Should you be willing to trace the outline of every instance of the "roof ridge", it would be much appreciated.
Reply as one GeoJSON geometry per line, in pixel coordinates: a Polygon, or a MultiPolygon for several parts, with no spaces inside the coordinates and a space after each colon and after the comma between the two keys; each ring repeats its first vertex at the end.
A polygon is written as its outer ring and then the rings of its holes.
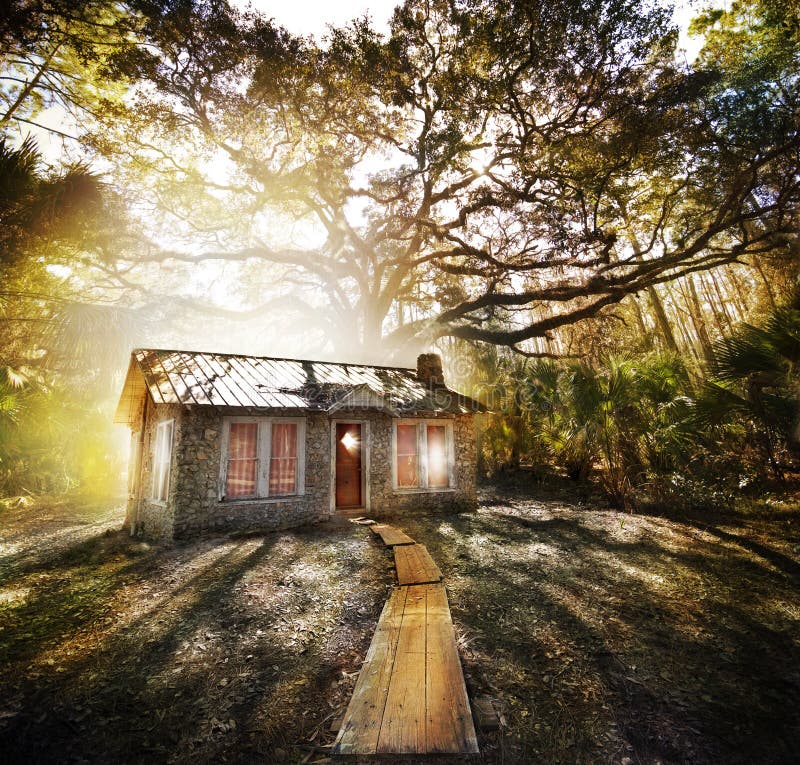
{"type": "Polygon", "coordinates": [[[416,373],[416,368],[408,366],[397,366],[339,361],[329,361],[283,357],[213,351],[202,351],[182,349],[150,348],[138,347],[131,350],[131,355],[140,352],[203,354],[208,355],[230,357],[250,358],[274,361],[286,361],[302,363],[320,364],[377,369],[397,370],[416,373]]]}

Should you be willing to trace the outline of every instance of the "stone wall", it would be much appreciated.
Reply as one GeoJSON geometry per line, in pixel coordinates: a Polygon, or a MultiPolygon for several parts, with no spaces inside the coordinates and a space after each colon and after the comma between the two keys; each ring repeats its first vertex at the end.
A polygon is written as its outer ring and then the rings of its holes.
{"type": "Polygon", "coordinates": [[[154,405],[148,400],[145,411],[145,432],[141,458],[141,470],[137,493],[138,509],[136,520],[138,531],[149,538],[159,540],[168,540],[174,537],[174,506],[177,486],[176,477],[178,468],[176,454],[180,439],[182,420],[185,413],[183,407],[176,405],[154,405]],[[156,438],[156,428],[159,423],[171,419],[175,419],[168,499],[166,504],[152,500],[153,466],[156,438]]]}
{"type": "MultiPolygon", "coordinates": [[[[309,413],[306,419],[306,447],[305,494],[291,498],[220,501],[219,497],[224,416],[266,416],[263,411],[236,408],[227,410],[196,406],[150,405],[145,410],[146,425],[140,488],[138,526],[147,537],[158,539],[180,538],[211,530],[275,530],[326,520],[332,513],[331,418],[321,413],[309,413]],[[150,500],[156,424],[171,417],[175,419],[169,499],[167,505],[150,500]]],[[[443,416],[439,419],[452,420],[455,456],[454,486],[446,490],[428,491],[394,490],[392,483],[392,445],[393,419],[384,413],[368,410],[337,411],[334,420],[369,422],[369,477],[370,515],[377,517],[402,515],[408,513],[455,512],[476,506],[476,447],[472,415],[443,416]]],[[[269,416],[299,416],[296,410],[270,411],[269,416]]]]}
{"type": "MultiPolygon", "coordinates": [[[[276,499],[231,500],[219,501],[219,488],[224,416],[265,416],[263,411],[243,409],[218,410],[202,407],[188,407],[185,412],[181,427],[181,436],[177,445],[174,502],[174,536],[178,538],[209,530],[272,530],[291,527],[323,520],[330,516],[330,434],[327,415],[310,413],[306,420],[306,451],[305,494],[296,497],[276,499]]],[[[295,410],[271,411],[269,416],[299,416],[295,410]]]]}
{"type": "Polygon", "coordinates": [[[476,490],[476,444],[472,414],[425,419],[452,420],[455,458],[454,486],[445,490],[395,490],[392,481],[392,445],[393,423],[391,418],[384,415],[374,415],[370,416],[371,426],[370,516],[378,517],[417,513],[452,512],[474,509],[477,503],[476,490]]]}

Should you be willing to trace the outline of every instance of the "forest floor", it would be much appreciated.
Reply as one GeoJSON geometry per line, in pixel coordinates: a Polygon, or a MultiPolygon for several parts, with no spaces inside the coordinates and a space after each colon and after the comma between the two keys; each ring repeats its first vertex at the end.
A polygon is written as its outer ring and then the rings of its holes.
{"type": "MultiPolygon", "coordinates": [[[[748,512],[730,510],[675,516],[622,513],[581,501],[569,486],[486,487],[478,511],[457,516],[404,518],[396,523],[427,547],[444,573],[470,694],[494,697],[502,713],[500,731],[479,734],[482,754],[474,761],[508,765],[542,763],[786,763],[800,761],[800,513],[797,502],[764,502],[748,512]]],[[[0,509],[0,746],[3,762],[47,763],[324,763],[334,737],[329,724],[343,714],[392,580],[391,556],[366,529],[343,522],[263,535],[217,536],[161,547],[130,539],[120,529],[122,510],[73,498],[0,509]]]]}

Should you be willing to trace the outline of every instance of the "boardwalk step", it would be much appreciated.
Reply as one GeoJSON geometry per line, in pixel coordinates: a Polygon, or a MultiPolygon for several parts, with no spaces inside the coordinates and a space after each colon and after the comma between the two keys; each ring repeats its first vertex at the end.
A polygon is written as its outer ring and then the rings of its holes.
{"type": "Polygon", "coordinates": [[[405,586],[394,590],[383,610],[333,750],[336,755],[409,754],[437,753],[456,754],[478,753],[478,746],[444,586],[440,584],[405,586]]]}
{"type": "Polygon", "coordinates": [[[388,524],[376,524],[369,527],[375,534],[379,535],[386,546],[392,547],[396,545],[403,545],[414,544],[415,540],[406,535],[404,532],[388,524]]]}
{"type": "Polygon", "coordinates": [[[436,583],[442,581],[442,574],[438,567],[431,557],[424,545],[418,544],[397,546],[393,547],[398,582],[401,586],[432,583],[436,583]]]}

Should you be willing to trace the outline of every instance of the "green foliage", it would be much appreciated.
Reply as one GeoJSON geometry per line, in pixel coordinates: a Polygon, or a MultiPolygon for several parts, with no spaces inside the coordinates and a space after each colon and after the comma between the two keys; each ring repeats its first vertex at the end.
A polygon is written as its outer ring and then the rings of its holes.
{"type": "Polygon", "coordinates": [[[14,145],[0,136],[0,378],[0,494],[64,490],[82,483],[92,490],[119,486],[121,461],[108,411],[108,393],[114,382],[113,372],[126,354],[135,312],[113,305],[93,305],[83,276],[97,261],[118,221],[105,184],[83,164],[70,164],[58,170],[46,167],[33,139],[14,145]]]}
{"type": "MultiPolygon", "coordinates": [[[[665,283],[717,264],[798,253],[798,23],[790,1],[741,0],[694,23],[707,44],[693,68],[676,65],[669,9],[635,0],[556,0],[541,4],[506,0],[408,0],[397,9],[385,37],[363,20],[331,32],[326,46],[292,35],[253,11],[236,12],[224,0],[11,1],[0,25],[0,53],[7,76],[0,83],[0,327],[0,424],[6,485],[33,485],[34,472],[77,481],[84,462],[103,470],[103,455],[89,445],[79,458],[67,435],[79,414],[94,422],[96,394],[147,314],[214,310],[200,295],[204,263],[219,276],[227,259],[248,282],[238,293],[276,336],[277,320],[298,326],[307,344],[310,324],[336,352],[369,360],[407,358],[422,342],[448,337],[523,349],[580,320],[626,321],[608,309],[665,283]],[[83,163],[45,168],[32,141],[12,145],[9,131],[37,120],[48,106],[64,111],[65,127],[114,170],[107,187],[83,163]],[[110,183],[141,219],[126,239],[112,223],[122,217],[110,204],[110,183]],[[162,287],[182,280],[180,297],[160,300],[162,287]]],[[[494,351],[485,368],[493,411],[482,434],[481,459],[488,472],[551,460],[577,479],[596,476],[613,502],[628,507],[640,488],[694,460],[708,466],[713,437],[730,444],[755,433],[777,472],[781,443],[791,444],[793,387],[800,342],[793,319],[778,316],[719,345],[713,379],[694,393],[681,359],[612,353],[617,348],[647,347],[648,327],[636,303],[641,345],[594,343],[593,364],[523,359],[494,351]]],[[[670,325],[661,308],[656,325],[666,340],[670,325]]],[[[572,351],[583,354],[594,339],[585,333],[572,351]]],[[[217,315],[236,314],[233,298],[217,315]]]]}
{"type": "Polygon", "coordinates": [[[5,139],[0,138],[0,243],[0,265],[13,263],[23,256],[31,256],[63,240],[75,242],[89,239],[99,227],[103,199],[102,185],[98,177],[82,164],[74,164],[57,173],[42,174],[40,157],[35,141],[29,137],[17,147],[11,147],[5,139]]]}
{"type": "Polygon", "coordinates": [[[483,459],[490,471],[521,464],[553,465],[578,481],[594,476],[611,503],[629,509],[642,499],[670,505],[703,507],[730,501],[742,489],[766,480],[768,471],[779,480],[800,455],[798,436],[800,405],[798,398],[798,363],[800,359],[800,310],[792,306],[775,310],[760,326],[744,324],[735,334],[719,341],[714,347],[714,364],[697,384],[692,384],[684,361],[675,355],[653,354],[610,356],[596,364],[564,361],[505,359],[490,366],[506,373],[482,442],[483,459]]]}
{"type": "Polygon", "coordinates": [[[495,398],[494,413],[483,435],[482,447],[486,464],[495,469],[518,466],[521,459],[529,463],[546,460],[562,468],[574,480],[585,480],[595,472],[606,495],[616,505],[630,507],[636,488],[645,482],[648,471],[668,471],[686,460],[694,442],[694,434],[688,422],[690,383],[685,366],[678,357],[652,354],[639,357],[625,356],[610,357],[602,365],[562,361],[539,360],[531,362],[509,360],[502,366],[517,373],[506,377],[501,396],[495,398]]]}
{"type": "Polygon", "coordinates": [[[4,381],[0,381],[0,496],[68,490],[80,485],[90,492],[107,495],[117,493],[121,485],[125,458],[107,411],[95,404],[91,395],[82,395],[74,388],[61,385],[53,390],[29,383],[13,389],[4,381]]]}
{"type": "MultiPolygon", "coordinates": [[[[293,316],[319,321],[330,344],[369,357],[404,354],[409,344],[444,336],[516,346],[598,313],[625,298],[687,273],[781,247],[794,230],[798,136],[793,128],[796,106],[788,97],[777,120],[732,118],[729,63],[705,59],[692,71],[677,66],[669,10],[660,3],[625,0],[554,0],[545,4],[467,0],[454,2],[410,0],[398,8],[384,37],[362,20],[331,32],[327,47],[294,37],[255,13],[235,13],[222,2],[140,3],[146,45],[123,48],[112,57],[111,71],[134,82],[135,97],[104,108],[88,140],[115,167],[118,183],[136,188],[148,250],[141,260],[257,260],[264,264],[264,289],[280,281],[293,316]],[[307,249],[287,244],[296,228],[307,249]]],[[[771,115],[774,91],[753,86],[747,109],[771,115]]]]}
{"type": "Polygon", "coordinates": [[[22,129],[32,124],[52,133],[66,137],[100,109],[106,99],[121,98],[127,89],[127,83],[118,77],[107,77],[110,58],[133,45],[140,16],[132,8],[133,3],[121,3],[109,0],[5,0],[0,17],[0,59],[3,75],[0,79],[0,127],[22,129]],[[38,121],[44,109],[54,108],[61,117],[60,130],[48,125],[48,120],[38,121]]]}
{"type": "Polygon", "coordinates": [[[734,423],[742,424],[761,446],[763,456],[777,478],[783,478],[783,472],[778,459],[778,449],[785,448],[798,452],[798,363],[800,359],[800,311],[792,306],[775,310],[760,327],[744,324],[736,334],[717,343],[715,350],[716,362],[712,369],[713,378],[706,382],[694,405],[694,419],[703,426],[714,428],[730,427],[734,423]]]}

